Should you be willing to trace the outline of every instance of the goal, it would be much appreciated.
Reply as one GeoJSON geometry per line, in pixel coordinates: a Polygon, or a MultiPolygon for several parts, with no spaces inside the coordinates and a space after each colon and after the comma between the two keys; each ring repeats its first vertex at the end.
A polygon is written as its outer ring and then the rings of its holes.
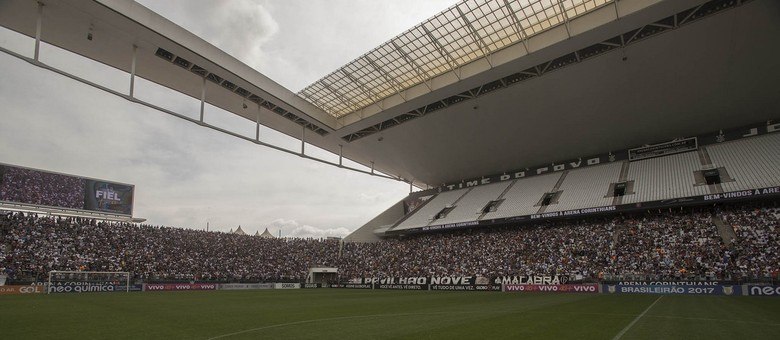
{"type": "Polygon", "coordinates": [[[47,293],[76,293],[99,292],[113,292],[130,291],[130,276],[129,272],[109,272],[87,271],[50,271],[47,286],[47,293]]]}

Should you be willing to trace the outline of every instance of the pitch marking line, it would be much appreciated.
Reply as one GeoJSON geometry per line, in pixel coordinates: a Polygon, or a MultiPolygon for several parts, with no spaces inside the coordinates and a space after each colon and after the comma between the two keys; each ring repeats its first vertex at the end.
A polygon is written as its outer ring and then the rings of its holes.
{"type": "Polygon", "coordinates": [[[632,327],[663,297],[663,295],[661,295],[649,306],[639,315],[629,324],[616,335],[612,340],[617,340],[621,339],[624,334],[632,327]]]}

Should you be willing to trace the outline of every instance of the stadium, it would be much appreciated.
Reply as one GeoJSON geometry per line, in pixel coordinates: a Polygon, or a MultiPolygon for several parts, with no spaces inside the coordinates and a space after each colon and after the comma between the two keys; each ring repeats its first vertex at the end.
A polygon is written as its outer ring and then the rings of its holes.
{"type": "Polygon", "coordinates": [[[238,1],[220,3],[113,0],[0,0],[0,101],[0,334],[3,338],[262,339],[534,338],[619,339],[775,339],[780,329],[780,51],[780,2],[772,0],[461,0],[395,4],[418,13],[399,19],[386,3],[300,2],[238,1]],[[349,225],[342,234],[272,217],[313,215],[317,225],[349,225]],[[255,65],[255,45],[268,46],[274,35],[282,36],[279,50],[255,65]],[[329,50],[293,51],[319,44],[353,50],[348,60],[329,50]],[[249,11],[262,7],[293,24],[275,27],[273,17],[249,11]],[[404,27],[386,36],[371,33],[388,21],[404,27]],[[317,42],[299,44],[287,30],[318,36],[317,42]],[[335,66],[308,83],[308,68],[335,66]],[[357,24],[361,28],[329,36],[335,26],[357,24]],[[346,13],[330,18],[329,6],[346,13]]]}

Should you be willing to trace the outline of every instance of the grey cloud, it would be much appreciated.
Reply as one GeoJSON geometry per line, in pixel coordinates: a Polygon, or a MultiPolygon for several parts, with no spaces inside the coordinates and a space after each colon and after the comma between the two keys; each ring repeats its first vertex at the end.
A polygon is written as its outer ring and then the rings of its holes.
{"type": "MultiPolygon", "coordinates": [[[[0,53],[0,107],[0,162],[136,184],[136,216],[147,218],[153,224],[203,229],[208,222],[213,230],[227,230],[240,224],[248,232],[270,228],[282,228],[285,235],[305,237],[344,236],[408,194],[407,184],[350,172],[260,147],[124,100],[0,53]]],[[[312,81],[417,22],[382,29],[388,21],[412,20],[397,12],[399,6],[407,6],[406,12],[418,10],[428,16],[445,7],[440,1],[359,2],[352,6],[344,1],[191,1],[150,1],[143,1],[185,27],[291,88],[312,81]],[[374,6],[377,12],[366,12],[374,6]]],[[[43,60],[79,70],[88,79],[124,89],[123,74],[111,74],[93,63],[79,63],[53,49],[44,49],[43,60]]],[[[169,109],[191,113],[196,106],[192,100],[139,82],[138,94],[155,103],[168,103],[169,109]]],[[[207,122],[233,129],[251,131],[251,124],[217,111],[207,113],[207,122]]],[[[0,29],[0,44],[8,43],[16,49],[25,49],[30,40],[17,39],[0,29]]],[[[295,140],[263,129],[261,136],[277,143],[296,146],[295,140]]]]}
{"type": "Polygon", "coordinates": [[[145,0],[137,2],[159,13],[163,13],[168,19],[194,33],[210,43],[231,54],[238,59],[251,66],[259,69],[263,63],[263,47],[279,29],[279,25],[261,2],[249,0],[192,0],[164,1],[145,0]]]}

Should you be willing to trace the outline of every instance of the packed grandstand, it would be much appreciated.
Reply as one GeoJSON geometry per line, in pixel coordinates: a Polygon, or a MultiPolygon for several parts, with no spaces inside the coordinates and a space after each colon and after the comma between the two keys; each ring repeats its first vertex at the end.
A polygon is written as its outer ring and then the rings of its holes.
{"type": "MultiPolygon", "coordinates": [[[[257,237],[240,233],[209,232],[184,228],[133,224],[133,186],[0,164],[0,203],[7,209],[0,218],[0,269],[10,282],[42,282],[51,271],[128,271],[135,281],[310,282],[312,268],[336,268],[338,275],[326,278],[330,282],[353,282],[370,277],[476,276],[494,278],[514,275],[558,275],[571,281],[609,281],[626,277],[705,281],[777,280],[779,257],[778,200],[780,192],[780,123],[747,118],[768,116],[758,108],[744,112],[745,117],[709,133],[694,123],[689,135],[638,146],[622,140],[618,145],[625,148],[572,159],[552,159],[553,156],[526,154],[527,158],[552,162],[544,165],[518,163],[526,160],[500,155],[507,163],[486,168],[495,173],[479,173],[481,177],[464,178],[475,174],[476,165],[454,174],[448,172],[464,159],[449,153],[446,161],[428,163],[429,169],[413,169],[428,174],[429,182],[459,178],[460,182],[447,182],[413,193],[342,240],[257,237]],[[498,173],[518,164],[536,167],[516,168],[498,173]]],[[[603,1],[574,9],[572,23],[584,21],[591,13],[614,13],[618,18],[624,10],[622,23],[637,22],[640,27],[523,71],[409,112],[418,116],[440,110],[450,110],[453,120],[463,107],[455,104],[480,97],[488,107],[504,101],[489,93],[608,52],[616,47],[644,47],[636,43],[707,17],[711,25],[726,17],[714,15],[735,8],[755,16],[767,2],[707,1],[691,7],[672,6],[669,2],[655,8],[668,16],[648,23],[628,14],[645,7],[621,9],[619,2],[603,1]]],[[[203,106],[209,101],[234,113],[232,99],[237,94],[319,135],[302,141],[301,156],[306,142],[334,151],[339,146],[339,164],[342,167],[343,143],[367,143],[363,137],[411,120],[397,117],[392,125],[383,123],[340,137],[250,92],[261,93],[262,90],[221,73],[219,65],[208,64],[210,71],[191,62],[200,58],[170,43],[139,54],[143,61],[167,68],[171,62],[202,77],[200,126],[208,126],[203,120],[203,106]],[[205,97],[206,79],[222,85],[208,100],[205,97]]],[[[303,98],[290,99],[311,112],[324,109],[318,100],[340,75],[335,72],[300,92],[314,103],[302,104],[303,98]]],[[[523,147],[517,149],[549,148],[548,151],[579,149],[564,140],[530,140],[535,148],[528,148],[519,140],[533,137],[515,131],[504,132],[523,147]]],[[[347,108],[326,107],[317,118],[327,125],[331,121],[353,117],[347,108]]],[[[478,12],[471,2],[461,2],[425,24],[468,9],[471,16],[478,12]]],[[[380,53],[387,46],[397,46],[405,38],[424,39],[414,28],[370,53],[380,53]]],[[[613,135],[630,136],[641,124],[623,124],[613,135]]],[[[107,64],[121,64],[111,56],[98,53],[92,57],[107,64]]],[[[688,41],[680,32],[664,43],[671,46],[688,41]]],[[[569,39],[576,37],[577,28],[567,21],[564,25],[569,39]]],[[[555,30],[554,25],[533,33],[540,40],[555,30]]],[[[286,93],[278,84],[263,83],[263,88],[286,93]]],[[[392,154],[375,159],[388,169],[392,154]]],[[[34,8],[22,2],[14,3],[20,13],[34,8]]],[[[547,4],[545,11],[563,10],[547,2],[534,2],[534,5],[547,4]]],[[[361,83],[347,71],[341,81],[361,83]]],[[[155,15],[141,6],[130,14],[155,15]]],[[[156,81],[162,84],[180,75],[176,72],[156,81]]],[[[47,6],[49,16],[66,7],[47,6]]],[[[524,37],[525,54],[531,53],[529,37],[524,37]]],[[[559,131],[555,124],[532,125],[559,131]]],[[[437,96],[431,87],[423,100],[437,96]]],[[[497,14],[504,5],[490,2],[497,14]]],[[[6,25],[16,27],[13,18],[4,18],[6,25]]],[[[252,117],[259,137],[259,117],[252,117]]],[[[417,151],[403,157],[426,157],[417,151]]],[[[347,66],[363,65],[360,57],[347,66]]],[[[427,125],[444,136],[449,132],[427,125]]],[[[483,71],[484,75],[498,72],[492,68],[483,71]]],[[[406,181],[399,174],[388,178],[406,181]]],[[[378,148],[386,152],[402,147],[378,148]]],[[[458,123],[467,130],[470,121],[458,123]]],[[[496,156],[487,156],[487,162],[495,162],[496,156]]],[[[429,31],[425,39],[437,40],[429,31]]],[[[488,144],[489,132],[481,135],[488,144]]],[[[370,174],[376,175],[372,161],[370,174]]]]}
{"type": "MultiPolygon", "coordinates": [[[[69,167],[54,161],[30,162],[58,149],[36,154],[8,136],[9,150],[26,156],[0,158],[0,333],[13,338],[412,338],[640,338],[775,338],[780,316],[780,177],[779,64],[780,2],[773,0],[461,0],[295,93],[208,41],[133,0],[6,0],[0,2],[0,32],[30,43],[28,55],[0,45],[3,57],[28,63],[19,72],[40,68],[57,77],[182,124],[154,126],[154,137],[136,146],[139,159],[122,158],[123,172],[98,168],[123,154],[123,147],[69,167]],[[199,172],[185,160],[203,159],[234,146],[208,140],[209,151],[192,147],[192,158],[147,155],[156,147],[188,143],[174,137],[198,128],[301,160],[398,182],[405,187],[392,206],[340,237],[306,238],[274,236],[255,214],[233,213],[242,225],[211,230],[201,207],[232,205],[207,192],[233,179],[226,175],[181,176],[182,169],[199,172]],[[72,69],[67,54],[127,76],[127,86],[108,86],[72,69]],[[198,204],[142,219],[133,206],[148,214],[150,206],[186,207],[154,190],[167,190],[198,204]],[[166,168],[177,181],[154,186],[141,180],[149,164],[166,168]],[[196,210],[187,220],[206,225],[158,225],[165,217],[196,210]],[[178,181],[196,189],[196,195],[182,195],[178,181]],[[213,182],[214,187],[193,185],[198,180],[213,182]],[[134,182],[148,190],[137,197],[134,182]],[[86,175],[60,173],[66,168],[86,175]]],[[[241,194],[232,211],[273,210],[284,203],[252,204],[241,199],[277,189],[297,201],[290,174],[270,187],[234,182],[241,194]]],[[[65,160],[105,144],[82,127],[69,138],[82,143],[78,149],[61,148],[65,160]]],[[[265,176],[261,168],[210,160],[210,167],[245,169],[239,176],[265,176]]],[[[102,123],[112,123],[114,106],[83,105],[102,123]]],[[[308,2],[287,13],[310,11],[331,21],[363,20],[324,13],[308,2]]],[[[229,6],[264,7],[264,2],[197,3],[199,11],[229,6]]],[[[48,96],[90,104],[75,86],[48,96]]],[[[298,20],[279,20],[307,34],[332,32],[298,20]]],[[[228,18],[262,31],[266,16],[228,18]]],[[[326,63],[324,50],[298,56],[310,64],[326,63]]],[[[241,40],[240,44],[272,49],[273,38],[241,40]]],[[[318,167],[301,167],[305,180],[324,178],[318,167]]],[[[240,31],[216,34],[221,39],[243,37],[245,26],[240,31]]],[[[214,18],[212,13],[188,19],[199,25],[214,18]]],[[[115,126],[118,132],[151,125],[115,126]]],[[[107,145],[135,144],[118,137],[107,145]]],[[[185,17],[194,14],[176,6],[169,5],[185,17]]],[[[41,109],[26,103],[20,111],[41,109]]],[[[258,157],[273,168],[275,160],[258,157]]],[[[56,141],[57,135],[33,138],[56,141]]],[[[333,204],[347,210],[361,207],[333,204]]]]}
{"type": "Polygon", "coordinates": [[[355,279],[373,277],[480,276],[491,278],[520,275],[563,275],[571,281],[637,280],[730,281],[775,281],[780,273],[780,201],[770,201],[645,212],[625,215],[554,221],[485,229],[471,229],[445,233],[422,234],[370,243],[342,243],[337,240],[270,238],[205,231],[98,221],[92,219],[44,217],[21,213],[7,213],[0,217],[0,267],[9,277],[11,283],[43,282],[51,270],[112,271],[129,271],[136,282],[185,281],[247,282],[305,282],[309,268],[323,266],[339,268],[339,280],[347,282],[355,279]],[[735,233],[733,239],[721,231],[730,228],[735,233]]]}
{"type": "MultiPolygon", "coordinates": [[[[366,278],[439,277],[480,277],[489,278],[539,275],[561,277],[570,282],[596,282],[625,280],[715,281],[720,282],[775,282],[780,274],[780,204],[778,200],[780,135],[775,124],[750,127],[611,153],[607,160],[569,169],[553,166],[515,172],[524,176],[499,175],[494,184],[487,180],[449,185],[414,193],[400,202],[405,212],[390,214],[391,224],[367,223],[362,229],[374,238],[360,239],[361,229],[343,240],[323,239],[274,238],[268,232],[249,237],[240,229],[229,233],[96,220],[84,217],[61,217],[9,211],[0,215],[0,269],[10,283],[44,282],[51,271],[129,272],[134,283],[195,281],[216,282],[273,282],[328,283],[361,282],[366,278]],[[309,275],[312,268],[336,268],[338,275],[316,280],[309,275]]],[[[0,200],[74,209],[84,203],[84,196],[110,195],[78,178],[7,165],[0,167],[0,200]]]]}

